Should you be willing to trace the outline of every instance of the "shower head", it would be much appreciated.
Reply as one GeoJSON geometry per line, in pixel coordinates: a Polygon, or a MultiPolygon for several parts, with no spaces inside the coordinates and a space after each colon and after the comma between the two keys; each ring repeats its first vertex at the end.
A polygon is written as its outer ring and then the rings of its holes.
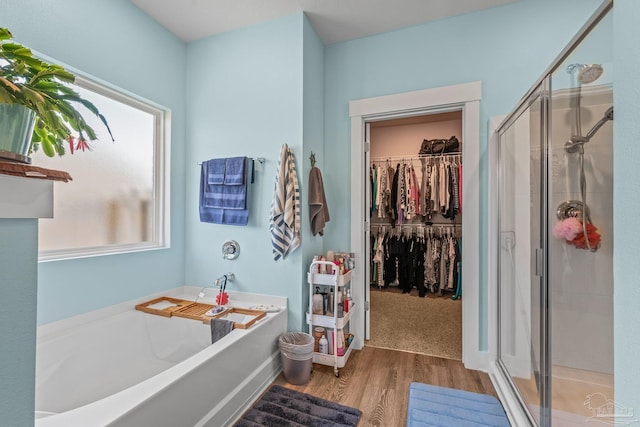
{"type": "Polygon", "coordinates": [[[565,150],[570,153],[573,153],[579,151],[585,143],[589,142],[596,133],[605,123],[614,119],[614,106],[608,108],[605,112],[603,116],[589,131],[586,136],[575,135],[570,138],[565,144],[565,150]]]}
{"type": "Polygon", "coordinates": [[[579,81],[583,84],[587,84],[591,83],[595,81],[602,75],[603,71],[603,67],[599,64],[589,64],[580,69],[578,73],[578,77],[579,81]]]}
{"type": "Polygon", "coordinates": [[[586,137],[588,140],[592,138],[601,127],[607,122],[613,120],[614,116],[614,110],[613,106],[608,108],[605,112],[603,116],[593,127],[587,134],[586,137]]]}
{"type": "Polygon", "coordinates": [[[599,64],[571,64],[567,66],[567,72],[571,74],[577,69],[578,71],[578,75],[577,77],[580,84],[587,84],[592,83],[598,79],[603,73],[603,67],[599,64]]]}

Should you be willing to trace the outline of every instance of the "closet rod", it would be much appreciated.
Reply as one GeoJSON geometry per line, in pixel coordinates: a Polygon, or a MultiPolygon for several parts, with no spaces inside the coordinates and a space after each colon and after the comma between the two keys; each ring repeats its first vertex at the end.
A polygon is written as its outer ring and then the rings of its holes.
{"type": "Polygon", "coordinates": [[[371,227],[378,227],[376,228],[384,227],[388,227],[392,228],[399,227],[397,228],[406,227],[414,227],[419,228],[417,227],[430,228],[462,228],[462,224],[435,224],[413,223],[406,224],[398,224],[394,227],[388,224],[371,224],[371,227]]]}
{"type": "Polygon", "coordinates": [[[431,159],[436,158],[457,157],[461,157],[463,153],[443,153],[445,154],[421,155],[399,156],[394,156],[372,157],[369,159],[372,161],[379,162],[389,160],[410,160],[431,159]]]}

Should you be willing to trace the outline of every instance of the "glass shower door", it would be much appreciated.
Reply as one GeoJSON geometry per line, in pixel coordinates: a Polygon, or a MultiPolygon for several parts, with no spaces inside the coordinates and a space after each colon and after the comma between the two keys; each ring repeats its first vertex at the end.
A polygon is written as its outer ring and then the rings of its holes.
{"type": "Polygon", "coordinates": [[[498,254],[498,348],[497,375],[508,387],[502,389],[515,403],[509,402],[510,414],[520,418],[523,408],[531,424],[545,427],[588,425],[591,421],[610,425],[634,422],[633,410],[614,400],[613,375],[613,149],[613,86],[614,78],[612,1],[606,1],[564,50],[541,79],[498,130],[498,232],[496,246],[498,254]]]}
{"type": "Polygon", "coordinates": [[[596,424],[613,426],[615,412],[625,411],[624,402],[614,402],[613,375],[614,364],[613,345],[614,320],[613,315],[613,101],[614,67],[612,43],[613,31],[613,16],[609,12],[557,68],[552,75],[549,194],[549,255],[550,331],[550,377],[553,386],[551,404],[552,426],[596,424]]]}
{"type": "Polygon", "coordinates": [[[499,166],[498,187],[499,209],[499,254],[498,285],[499,313],[498,317],[499,333],[498,364],[534,422],[541,425],[544,390],[544,368],[541,355],[544,349],[541,339],[543,304],[546,298],[543,293],[542,278],[543,254],[540,248],[544,247],[541,216],[544,209],[541,189],[545,184],[542,170],[545,165],[543,123],[546,101],[544,83],[540,86],[499,134],[499,166]]]}

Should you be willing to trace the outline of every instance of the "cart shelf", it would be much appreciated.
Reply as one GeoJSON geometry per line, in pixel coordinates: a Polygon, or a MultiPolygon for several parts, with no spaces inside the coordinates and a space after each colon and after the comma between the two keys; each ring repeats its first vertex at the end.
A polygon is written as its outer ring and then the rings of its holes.
{"type": "Polygon", "coordinates": [[[333,286],[336,282],[338,287],[343,287],[350,283],[351,277],[351,271],[347,271],[344,275],[328,274],[323,274],[309,271],[308,276],[308,282],[317,285],[324,285],[333,286]]]}
{"type": "MultiPolygon", "coordinates": [[[[352,304],[349,308],[349,312],[345,313],[343,317],[339,317],[323,315],[317,315],[315,314],[311,316],[311,324],[316,326],[320,326],[328,328],[333,328],[342,329],[346,326],[350,319],[350,316],[352,312],[352,307],[354,307],[356,303],[352,303],[352,304]]],[[[307,313],[307,323],[309,323],[309,313],[307,313]]]]}

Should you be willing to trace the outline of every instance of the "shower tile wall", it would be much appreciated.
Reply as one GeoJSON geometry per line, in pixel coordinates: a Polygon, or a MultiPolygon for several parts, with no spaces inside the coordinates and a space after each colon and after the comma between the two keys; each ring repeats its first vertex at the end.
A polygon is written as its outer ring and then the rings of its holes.
{"type": "MultiPolygon", "coordinates": [[[[608,122],[584,147],[584,160],[587,185],[587,204],[590,209],[592,221],[602,236],[601,247],[597,252],[578,249],[552,237],[550,239],[551,315],[552,365],[609,374],[613,373],[613,202],[613,152],[612,123],[608,122]]],[[[568,104],[569,91],[557,91],[553,96],[551,137],[552,141],[550,189],[550,227],[556,224],[555,209],[564,200],[580,200],[579,157],[577,153],[565,153],[564,144],[571,135],[574,113],[568,104]]],[[[607,87],[596,87],[582,90],[582,131],[584,135],[602,117],[606,109],[613,104],[611,88],[607,87]]]]}

